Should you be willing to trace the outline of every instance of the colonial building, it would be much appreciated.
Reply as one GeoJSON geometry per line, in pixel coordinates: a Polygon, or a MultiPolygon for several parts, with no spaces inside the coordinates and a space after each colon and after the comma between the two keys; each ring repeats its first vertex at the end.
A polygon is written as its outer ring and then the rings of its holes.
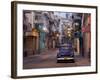
{"type": "Polygon", "coordinates": [[[25,56],[29,56],[34,54],[38,52],[39,46],[38,47],[39,42],[38,44],[39,40],[39,31],[36,29],[35,28],[34,23],[33,25],[34,19],[34,13],[31,11],[23,11],[23,17],[24,15],[23,20],[23,33],[24,31],[23,38],[23,55],[25,56]]]}
{"type": "Polygon", "coordinates": [[[84,56],[86,57],[90,57],[91,45],[91,14],[83,14],[83,25],[82,29],[83,35],[83,42],[84,46],[83,44],[84,50],[83,49],[84,52],[84,56]]]}

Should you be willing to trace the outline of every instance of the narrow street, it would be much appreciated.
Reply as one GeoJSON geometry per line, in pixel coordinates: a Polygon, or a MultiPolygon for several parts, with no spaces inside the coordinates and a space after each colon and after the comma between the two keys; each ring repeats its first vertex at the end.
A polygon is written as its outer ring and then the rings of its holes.
{"type": "Polygon", "coordinates": [[[40,68],[47,68],[62,67],[68,67],[83,66],[89,66],[90,64],[89,60],[87,58],[77,57],[75,58],[75,62],[73,63],[57,63],[57,58],[56,57],[58,50],[56,49],[50,49],[52,50],[48,50],[44,52],[43,52],[40,54],[36,54],[32,56],[24,57],[23,61],[24,59],[23,64],[23,69],[27,69],[40,68]]]}
{"type": "Polygon", "coordinates": [[[70,67],[89,66],[91,62],[90,61],[90,57],[89,57],[91,54],[90,49],[91,51],[91,14],[89,13],[78,13],[68,12],[50,11],[44,11],[24,10],[23,13],[24,18],[23,19],[23,69],[27,69],[42,68],[46,68],[63,67],[70,67]],[[57,59],[61,60],[62,59],[61,55],[63,55],[65,60],[66,57],[64,56],[71,56],[73,60],[73,56],[75,61],[76,62],[70,63],[72,62],[61,63],[57,63],[57,59]],[[69,44],[69,48],[67,45],[63,46],[63,44],[69,44]],[[58,52],[59,52],[58,57],[57,54],[58,52]],[[59,45],[60,46],[62,47],[59,48],[59,45]],[[47,49],[49,50],[44,50],[47,49]],[[82,57],[83,56],[85,57],[82,57]]]}

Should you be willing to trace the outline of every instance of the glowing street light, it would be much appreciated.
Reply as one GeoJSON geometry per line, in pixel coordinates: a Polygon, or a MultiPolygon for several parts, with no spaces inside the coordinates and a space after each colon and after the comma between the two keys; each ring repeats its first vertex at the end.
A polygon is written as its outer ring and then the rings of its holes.
{"type": "Polygon", "coordinates": [[[43,29],[45,32],[49,32],[48,31],[46,27],[43,27],[43,29]]]}
{"type": "Polygon", "coordinates": [[[57,37],[59,37],[59,34],[56,34],[57,37]]]}

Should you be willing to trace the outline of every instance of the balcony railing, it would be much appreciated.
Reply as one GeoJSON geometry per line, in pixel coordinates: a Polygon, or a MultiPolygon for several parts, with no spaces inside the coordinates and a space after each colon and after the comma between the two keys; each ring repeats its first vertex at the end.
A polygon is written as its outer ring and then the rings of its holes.
{"type": "Polygon", "coordinates": [[[28,31],[24,32],[24,36],[34,36],[38,37],[39,35],[38,31],[35,29],[31,31],[28,31]]]}

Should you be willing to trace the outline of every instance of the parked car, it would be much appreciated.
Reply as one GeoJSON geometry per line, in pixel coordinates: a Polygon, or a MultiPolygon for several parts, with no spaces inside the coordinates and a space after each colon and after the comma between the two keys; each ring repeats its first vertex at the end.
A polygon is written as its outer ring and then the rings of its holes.
{"type": "Polygon", "coordinates": [[[57,62],[74,62],[74,50],[72,46],[72,43],[66,43],[68,44],[64,44],[59,47],[59,51],[57,55],[57,62]]]}

